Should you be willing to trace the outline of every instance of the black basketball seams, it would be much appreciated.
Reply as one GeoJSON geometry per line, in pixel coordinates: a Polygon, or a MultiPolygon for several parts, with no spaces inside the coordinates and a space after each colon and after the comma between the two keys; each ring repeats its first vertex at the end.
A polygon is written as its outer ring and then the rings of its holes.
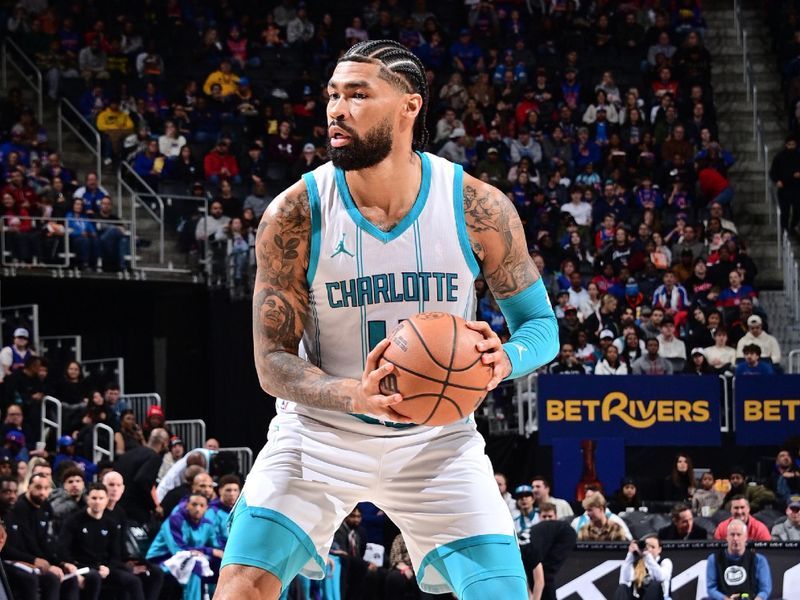
{"type": "Polygon", "coordinates": [[[409,324],[413,331],[420,341],[424,350],[425,350],[432,362],[441,368],[447,371],[451,370],[449,367],[443,364],[432,354],[427,345],[425,341],[411,319],[406,322],[409,324]]]}
{"type": "MultiPolygon", "coordinates": [[[[460,407],[456,401],[449,397],[440,394],[433,408],[428,416],[420,425],[424,425],[435,415],[442,400],[447,400],[454,406],[458,413],[460,418],[464,417],[463,413],[460,407]]],[[[433,396],[433,394],[422,394],[419,396],[433,396]]]]}
{"type": "MultiPolygon", "coordinates": [[[[440,379],[420,373],[404,366],[395,361],[386,360],[397,368],[415,376],[439,384],[446,384],[447,386],[470,391],[485,391],[485,387],[466,386],[466,385],[449,382],[449,378],[445,380],[440,379]]],[[[453,371],[457,371],[454,368],[453,371]]]]}

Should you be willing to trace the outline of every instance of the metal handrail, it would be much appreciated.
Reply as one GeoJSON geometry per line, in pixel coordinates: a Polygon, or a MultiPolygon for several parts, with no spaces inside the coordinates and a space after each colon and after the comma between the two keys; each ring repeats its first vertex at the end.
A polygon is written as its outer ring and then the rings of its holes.
{"type": "Polygon", "coordinates": [[[105,358],[85,360],[81,363],[84,372],[84,376],[88,376],[91,374],[87,368],[87,365],[92,365],[96,364],[101,365],[105,364],[116,363],[117,377],[116,383],[119,385],[121,395],[124,394],[124,357],[109,357],[105,358]]]}
{"type": "MultiPolygon", "coordinates": [[[[40,349],[39,326],[39,308],[37,303],[29,304],[5,306],[0,306],[0,323],[5,322],[6,318],[3,313],[9,313],[23,309],[30,310],[30,329],[31,341],[34,349],[40,349]]],[[[0,345],[6,345],[12,342],[7,342],[2,339],[2,329],[0,326],[0,345]]]]}
{"type": "Polygon", "coordinates": [[[113,462],[115,453],[114,430],[108,425],[102,423],[98,423],[94,425],[92,432],[93,457],[93,461],[96,465],[104,457],[108,460],[113,462]],[[109,447],[106,448],[99,445],[99,431],[103,431],[107,434],[109,442],[109,447]]]}
{"type": "Polygon", "coordinates": [[[206,439],[206,423],[201,419],[189,419],[187,420],[171,420],[165,421],[165,427],[174,435],[178,436],[184,443],[187,452],[198,448],[202,448],[206,439]]]}
{"type": "Polygon", "coordinates": [[[56,431],[55,439],[61,438],[62,424],[62,404],[60,400],[51,396],[45,396],[43,400],[41,421],[40,440],[45,441],[47,440],[47,427],[54,427],[56,431]],[[48,405],[54,407],[56,415],[55,420],[51,419],[47,416],[48,412],[48,405]]]}
{"type": "Polygon", "coordinates": [[[62,340],[66,340],[74,344],[74,360],[80,363],[82,356],[82,335],[59,335],[57,336],[42,336],[39,338],[41,346],[40,347],[40,353],[44,354],[45,349],[44,344],[44,340],[58,340],[60,344],[62,340]]]}
{"type": "Polygon", "coordinates": [[[135,228],[137,206],[140,205],[148,212],[157,223],[159,227],[159,262],[163,264],[165,257],[165,213],[164,202],[160,195],[127,163],[123,161],[118,165],[117,176],[117,190],[118,202],[121,206],[123,194],[123,186],[131,196],[131,218],[135,228]],[[142,194],[134,189],[123,177],[123,168],[126,174],[130,174],[145,190],[150,195],[157,201],[158,212],[154,211],[150,205],[141,198],[142,194]]]}
{"type": "Polygon", "coordinates": [[[220,448],[218,452],[230,452],[236,455],[239,466],[240,473],[243,477],[247,476],[252,468],[253,462],[253,453],[251,448],[247,447],[229,447],[225,448],[220,448]]]}
{"type": "Polygon", "coordinates": [[[41,71],[35,64],[9,36],[3,41],[2,52],[2,82],[4,90],[8,88],[8,77],[7,72],[9,63],[35,92],[37,97],[37,114],[39,123],[43,123],[43,79],[41,71]],[[9,47],[13,50],[33,72],[35,78],[35,82],[9,55],[9,47]]]}
{"type": "Polygon", "coordinates": [[[148,410],[150,406],[162,406],[162,401],[159,393],[141,393],[139,394],[121,394],[118,402],[124,403],[129,409],[133,411],[138,423],[144,422],[148,410]]]}
{"type": "MultiPolygon", "coordinates": [[[[63,263],[38,263],[38,257],[33,257],[35,261],[27,266],[47,268],[62,267],[68,267],[71,256],[70,247],[70,237],[67,226],[68,218],[47,218],[28,216],[16,216],[20,221],[43,222],[62,224],[65,229],[64,233],[61,237],[64,241],[64,252],[58,254],[63,255],[63,263]]],[[[110,224],[122,226],[131,238],[130,257],[131,267],[135,269],[135,238],[133,232],[133,224],[131,220],[117,219],[105,219],[98,221],[88,218],[94,223],[110,224]]],[[[0,265],[4,266],[15,267],[23,265],[12,256],[10,261],[6,261],[6,232],[5,219],[0,219],[0,265]]]]}
{"type": "Polygon", "coordinates": [[[59,154],[63,154],[63,126],[65,125],[70,129],[95,157],[98,184],[102,186],[102,152],[101,135],[94,125],[87,120],[74,105],[65,98],[62,98],[58,104],[57,121],[57,134],[59,154]],[[71,121],[74,115],[94,136],[94,144],[79,131],[71,121]],[[70,115],[70,119],[65,118],[64,113],[65,107],[70,115]]]}
{"type": "Polygon", "coordinates": [[[788,355],[788,365],[790,374],[800,374],[800,349],[795,349],[790,351],[788,355]]]}

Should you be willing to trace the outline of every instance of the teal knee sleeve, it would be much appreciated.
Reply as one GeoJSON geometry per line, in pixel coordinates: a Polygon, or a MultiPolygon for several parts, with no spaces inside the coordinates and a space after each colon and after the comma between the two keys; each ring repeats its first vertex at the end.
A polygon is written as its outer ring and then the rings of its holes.
{"type": "Polygon", "coordinates": [[[259,507],[248,507],[242,497],[237,504],[231,519],[231,527],[229,537],[222,560],[222,566],[229,564],[237,564],[256,567],[268,571],[280,579],[284,591],[297,574],[302,571],[309,575],[319,577],[324,574],[325,564],[317,552],[310,537],[295,523],[285,516],[275,511],[259,507]]]}
{"type": "Polygon", "coordinates": [[[458,597],[462,600],[484,600],[498,598],[513,600],[527,600],[528,596],[528,588],[525,579],[517,576],[503,576],[475,581],[467,586],[458,597]]]}
{"type": "Polygon", "coordinates": [[[461,539],[438,548],[427,555],[423,561],[418,578],[423,576],[425,568],[435,568],[460,600],[487,600],[487,598],[501,598],[505,600],[527,600],[527,582],[519,548],[516,539],[512,536],[494,534],[461,539]]]}

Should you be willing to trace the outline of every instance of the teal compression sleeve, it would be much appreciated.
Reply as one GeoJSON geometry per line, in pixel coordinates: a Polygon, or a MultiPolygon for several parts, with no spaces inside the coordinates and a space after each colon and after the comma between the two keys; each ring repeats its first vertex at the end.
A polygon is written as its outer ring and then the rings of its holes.
{"type": "Polygon", "coordinates": [[[559,351],[559,343],[557,322],[543,282],[541,278],[530,286],[513,296],[496,301],[506,319],[511,336],[510,341],[503,345],[512,365],[512,371],[507,380],[518,378],[531,372],[540,366],[552,360],[559,351]]]}

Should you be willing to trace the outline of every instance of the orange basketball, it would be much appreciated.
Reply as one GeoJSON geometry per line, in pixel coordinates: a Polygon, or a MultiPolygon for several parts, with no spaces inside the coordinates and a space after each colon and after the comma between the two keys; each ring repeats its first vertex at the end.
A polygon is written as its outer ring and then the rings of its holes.
{"type": "Polygon", "coordinates": [[[446,313],[432,312],[418,314],[399,324],[389,335],[390,343],[378,364],[392,363],[396,368],[380,382],[382,394],[399,393],[404,397],[402,402],[393,406],[394,410],[412,419],[414,423],[432,426],[445,425],[465,418],[479,406],[487,393],[486,387],[492,376],[492,368],[483,364],[476,344],[483,339],[483,335],[468,328],[463,318],[446,313]]]}

